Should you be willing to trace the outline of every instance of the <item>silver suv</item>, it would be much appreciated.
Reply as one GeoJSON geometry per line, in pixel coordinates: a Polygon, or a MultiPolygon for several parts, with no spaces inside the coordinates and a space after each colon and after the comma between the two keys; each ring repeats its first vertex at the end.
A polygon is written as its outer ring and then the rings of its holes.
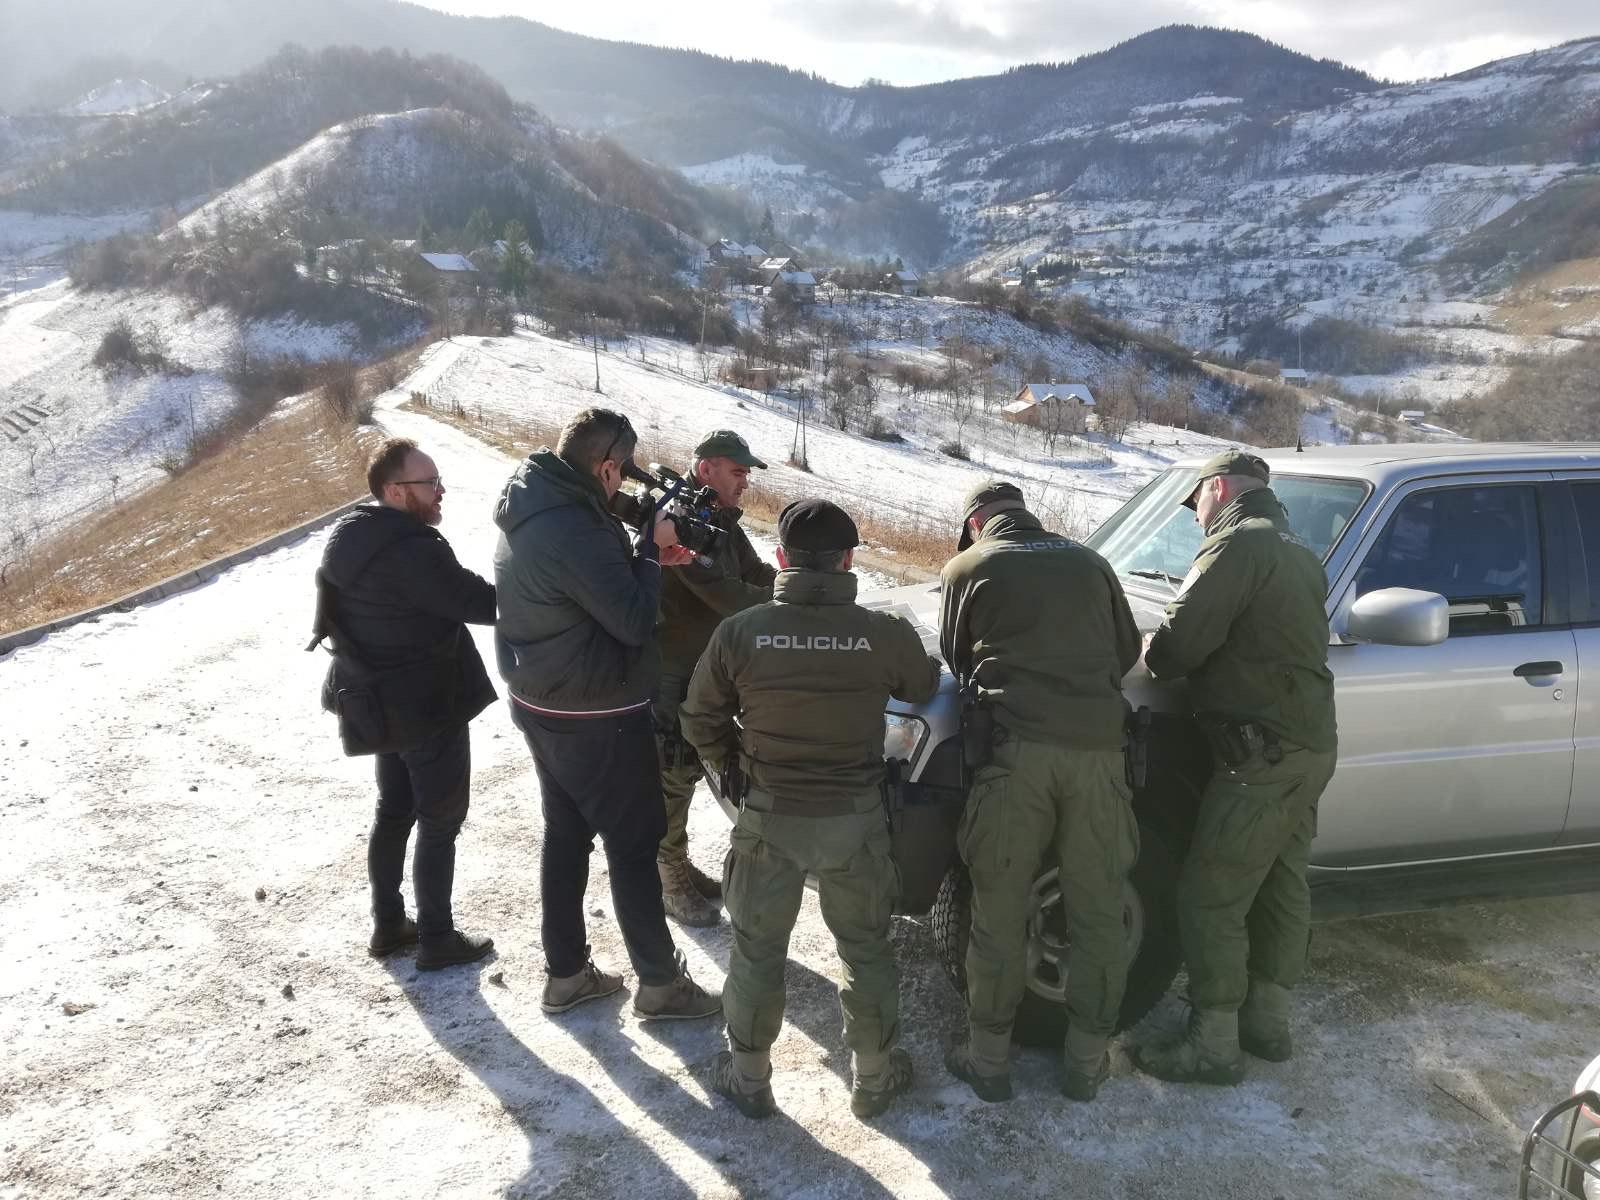
{"type": "MultiPolygon", "coordinates": [[[[1264,453],[1296,533],[1324,559],[1329,581],[1330,665],[1336,677],[1340,746],[1339,768],[1322,801],[1312,857],[1314,905],[1319,916],[1415,908],[1446,900],[1600,888],[1600,687],[1582,687],[1585,668],[1600,678],[1600,446],[1454,444],[1350,447],[1264,453]]],[[[1180,963],[1173,885],[1211,762],[1178,684],[1158,684],[1138,667],[1124,682],[1129,704],[1152,709],[1149,777],[1135,797],[1144,845],[1126,896],[1127,935],[1138,947],[1122,1012],[1123,1025],[1137,1021],[1165,993],[1180,963]]],[[[947,676],[932,703],[891,706],[885,748],[900,777],[894,846],[905,884],[901,912],[929,913],[947,970],[960,987],[971,887],[954,849],[954,831],[965,801],[954,681],[947,676]]],[[[1191,511],[1178,504],[1194,487],[1199,460],[1172,466],[1134,496],[1087,540],[1118,572],[1142,630],[1153,629],[1187,573],[1201,536],[1191,511]]],[[[1052,869],[1037,879],[1028,943],[1028,992],[1015,1031],[1023,1041],[1054,1043],[1064,1030],[1063,989],[1070,938],[1052,869]]],[[[913,619],[937,652],[937,585],[896,589],[867,599],[913,619]]]]}

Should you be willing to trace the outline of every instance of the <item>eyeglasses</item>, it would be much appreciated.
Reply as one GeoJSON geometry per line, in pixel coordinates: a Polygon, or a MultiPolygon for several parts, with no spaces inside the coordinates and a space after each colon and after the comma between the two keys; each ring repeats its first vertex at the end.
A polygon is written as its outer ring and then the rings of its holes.
{"type": "Polygon", "coordinates": [[[633,438],[634,434],[633,428],[627,417],[619,414],[620,423],[611,441],[598,462],[602,463],[611,459],[613,450],[624,437],[633,438]]]}
{"type": "Polygon", "coordinates": [[[396,480],[391,482],[401,485],[425,485],[436,491],[442,491],[444,487],[442,477],[437,475],[431,478],[412,480],[396,480]]]}

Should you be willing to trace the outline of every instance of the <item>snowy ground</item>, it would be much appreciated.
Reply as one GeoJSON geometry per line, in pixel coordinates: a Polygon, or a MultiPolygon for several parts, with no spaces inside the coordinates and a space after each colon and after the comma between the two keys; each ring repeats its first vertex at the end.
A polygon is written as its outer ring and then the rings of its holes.
{"type": "MultiPolygon", "coordinates": [[[[1282,1067],[1257,1064],[1238,1090],[1172,1087],[1133,1074],[1122,1058],[1096,1105],[1073,1106],[1055,1092],[1050,1054],[1022,1052],[1013,1104],[986,1106],[943,1074],[938,1053],[962,1011],[921,924],[898,922],[905,1041],[919,1072],[914,1091],[871,1127],[848,1115],[831,943],[809,898],[793,941],[787,1026],[774,1051],[780,1118],[754,1126],[708,1095],[694,1072],[720,1045],[711,1022],[649,1028],[631,1017],[626,995],[553,1020],[539,1012],[538,798],[525,749],[499,705],[476,722],[473,812],[461,839],[456,895],[460,923],[495,935],[498,955],[477,968],[419,976],[408,957],[381,965],[365,957],[364,831],[371,805],[370,763],[340,758],[331,724],[314,703],[323,657],[302,653],[321,536],[237,568],[202,590],[58,634],[0,663],[3,693],[28,696],[0,722],[0,810],[8,851],[0,865],[0,953],[9,968],[0,979],[0,1198],[83,1196],[662,1197],[922,1198],[1201,1195],[1220,1198],[1510,1196],[1520,1129],[1566,1090],[1595,1049],[1592,1001],[1600,897],[1515,903],[1319,928],[1299,1006],[1298,1057],[1282,1067]]],[[[489,506],[512,463],[463,434],[411,413],[387,412],[386,424],[427,444],[449,482],[444,530],[465,563],[487,571],[493,540],[489,506]]],[[[697,979],[718,987],[728,948],[727,925],[677,936],[697,979]]],[[[596,960],[624,964],[600,857],[588,895],[596,960]]],[[[702,796],[690,826],[697,859],[711,866],[727,844],[721,814],[702,796]]]]}

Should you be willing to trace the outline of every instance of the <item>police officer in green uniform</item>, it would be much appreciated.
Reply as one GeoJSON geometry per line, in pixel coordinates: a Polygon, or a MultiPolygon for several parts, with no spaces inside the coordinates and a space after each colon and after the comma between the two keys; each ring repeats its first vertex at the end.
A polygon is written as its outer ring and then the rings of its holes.
{"type": "Polygon", "coordinates": [[[1291,533],[1285,511],[1270,487],[1267,463],[1241,450],[1209,459],[1187,504],[1206,533],[1191,570],[1145,649],[1145,663],[1156,679],[1188,678],[1191,702],[1212,746],[1214,770],[1200,801],[1197,826],[1178,884],[1180,929],[1188,966],[1191,1012],[1184,1031],[1140,1047],[1134,1058],[1139,1069],[1163,1079],[1235,1085],[1245,1074],[1241,1049],[1271,1062],[1290,1057],[1289,996],[1303,971],[1311,926],[1307,870],[1318,801],[1336,766],[1336,729],[1332,675],[1327,666],[1326,578],[1322,562],[1291,533]]]}
{"type": "Polygon", "coordinates": [[[834,936],[843,968],[840,991],[845,1040],[853,1055],[852,1111],[861,1118],[880,1114],[912,1081],[911,1061],[896,1045],[899,1031],[897,971],[888,932],[899,885],[884,808],[883,712],[889,697],[920,703],[935,695],[940,672],[910,623],[894,615],[857,606],[852,560],[859,539],[852,518],[830,501],[802,499],[780,513],[779,571],[772,602],[731,616],[718,627],[696,669],[682,711],[682,730],[709,769],[719,771],[741,806],[724,866],[724,895],[734,938],[723,999],[730,1046],[712,1064],[710,1086],[752,1118],[775,1113],[769,1052],[782,1024],[786,954],[808,874],[816,878],[822,917],[834,936]]]}
{"type": "Polygon", "coordinates": [[[722,884],[699,870],[689,858],[687,828],[691,800],[702,773],[699,759],[680,733],[679,711],[695,666],[717,625],[727,616],[771,599],[775,568],[760,559],[741,526],[739,502],[748,485],[751,469],[766,469],[741,436],[731,430],[715,430],[695,446],[691,474],[694,485],[713,487],[718,498],[714,521],[726,532],[714,560],[707,566],[698,561],[664,571],[657,632],[662,664],[661,681],[653,712],[661,761],[661,783],[668,826],[657,855],[666,912],[689,927],[716,925],[722,884]]]}
{"type": "Polygon", "coordinates": [[[941,651],[964,688],[963,734],[972,782],[957,841],[973,885],[971,928],[966,960],[969,1018],[968,1039],[952,1047],[945,1064],[986,1101],[1010,1098],[1009,1052],[1013,1019],[1023,993],[1026,925],[1034,882],[1044,862],[1059,867],[1061,895],[1073,939],[1064,999],[1069,1016],[1061,1087],[1071,1099],[1091,1101],[1109,1072],[1108,1042],[1116,1027],[1128,966],[1124,913],[1124,883],[1137,855],[1138,839],[1124,752],[1127,707],[1120,688],[1124,674],[1139,659],[1139,634],[1116,575],[1096,552],[1040,526],[1015,485],[1002,481],[982,484],[966,497],[959,553],[942,570],[941,651]]]}

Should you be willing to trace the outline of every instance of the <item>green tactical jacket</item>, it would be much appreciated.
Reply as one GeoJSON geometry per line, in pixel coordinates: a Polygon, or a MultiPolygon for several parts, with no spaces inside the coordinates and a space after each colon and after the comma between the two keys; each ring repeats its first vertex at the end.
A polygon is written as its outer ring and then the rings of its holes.
{"type": "Polygon", "coordinates": [[[961,683],[976,682],[980,698],[994,705],[999,723],[1020,735],[1086,749],[1114,749],[1123,745],[1126,707],[1121,688],[1122,678],[1138,659],[1141,638],[1117,577],[1099,553],[1045,529],[1027,511],[1002,512],[987,522],[974,544],[948,562],[942,571],[941,652],[961,683]]]}
{"type": "Polygon", "coordinates": [[[1327,666],[1329,631],[1325,608],[1328,586],[1323,564],[1290,531],[1286,513],[1270,488],[1244,493],[1215,515],[1190,571],[1146,653],[1146,665],[1158,679],[1188,677],[1196,711],[1257,722],[1294,744],[1325,753],[1337,749],[1333,677],[1327,666]]]}
{"type": "Polygon", "coordinates": [[[941,667],[926,654],[912,625],[900,617],[855,605],[857,579],[853,574],[790,569],[776,575],[773,601],[741,612],[720,623],[694,673],[680,715],[682,732],[711,770],[721,770],[730,755],[739,753],[749,783],[774,797],[774,811],[819,816],[855,811],[852,802],[884,780],[884,709],[890,697],[913,703],[927,702],[937,690],[941,667]]]}
{"type": "Polygon", "coordinates": [[[725,618],[750,607],[771,600],[776,568],[760,559],[740,524],[741,509],[717,510],[715,521],[727,534],[720,551],[710,567],[696,563],[664,570],[657,632],[661,650],[663,674],[688,679],[718,624],[725,618]]]}

